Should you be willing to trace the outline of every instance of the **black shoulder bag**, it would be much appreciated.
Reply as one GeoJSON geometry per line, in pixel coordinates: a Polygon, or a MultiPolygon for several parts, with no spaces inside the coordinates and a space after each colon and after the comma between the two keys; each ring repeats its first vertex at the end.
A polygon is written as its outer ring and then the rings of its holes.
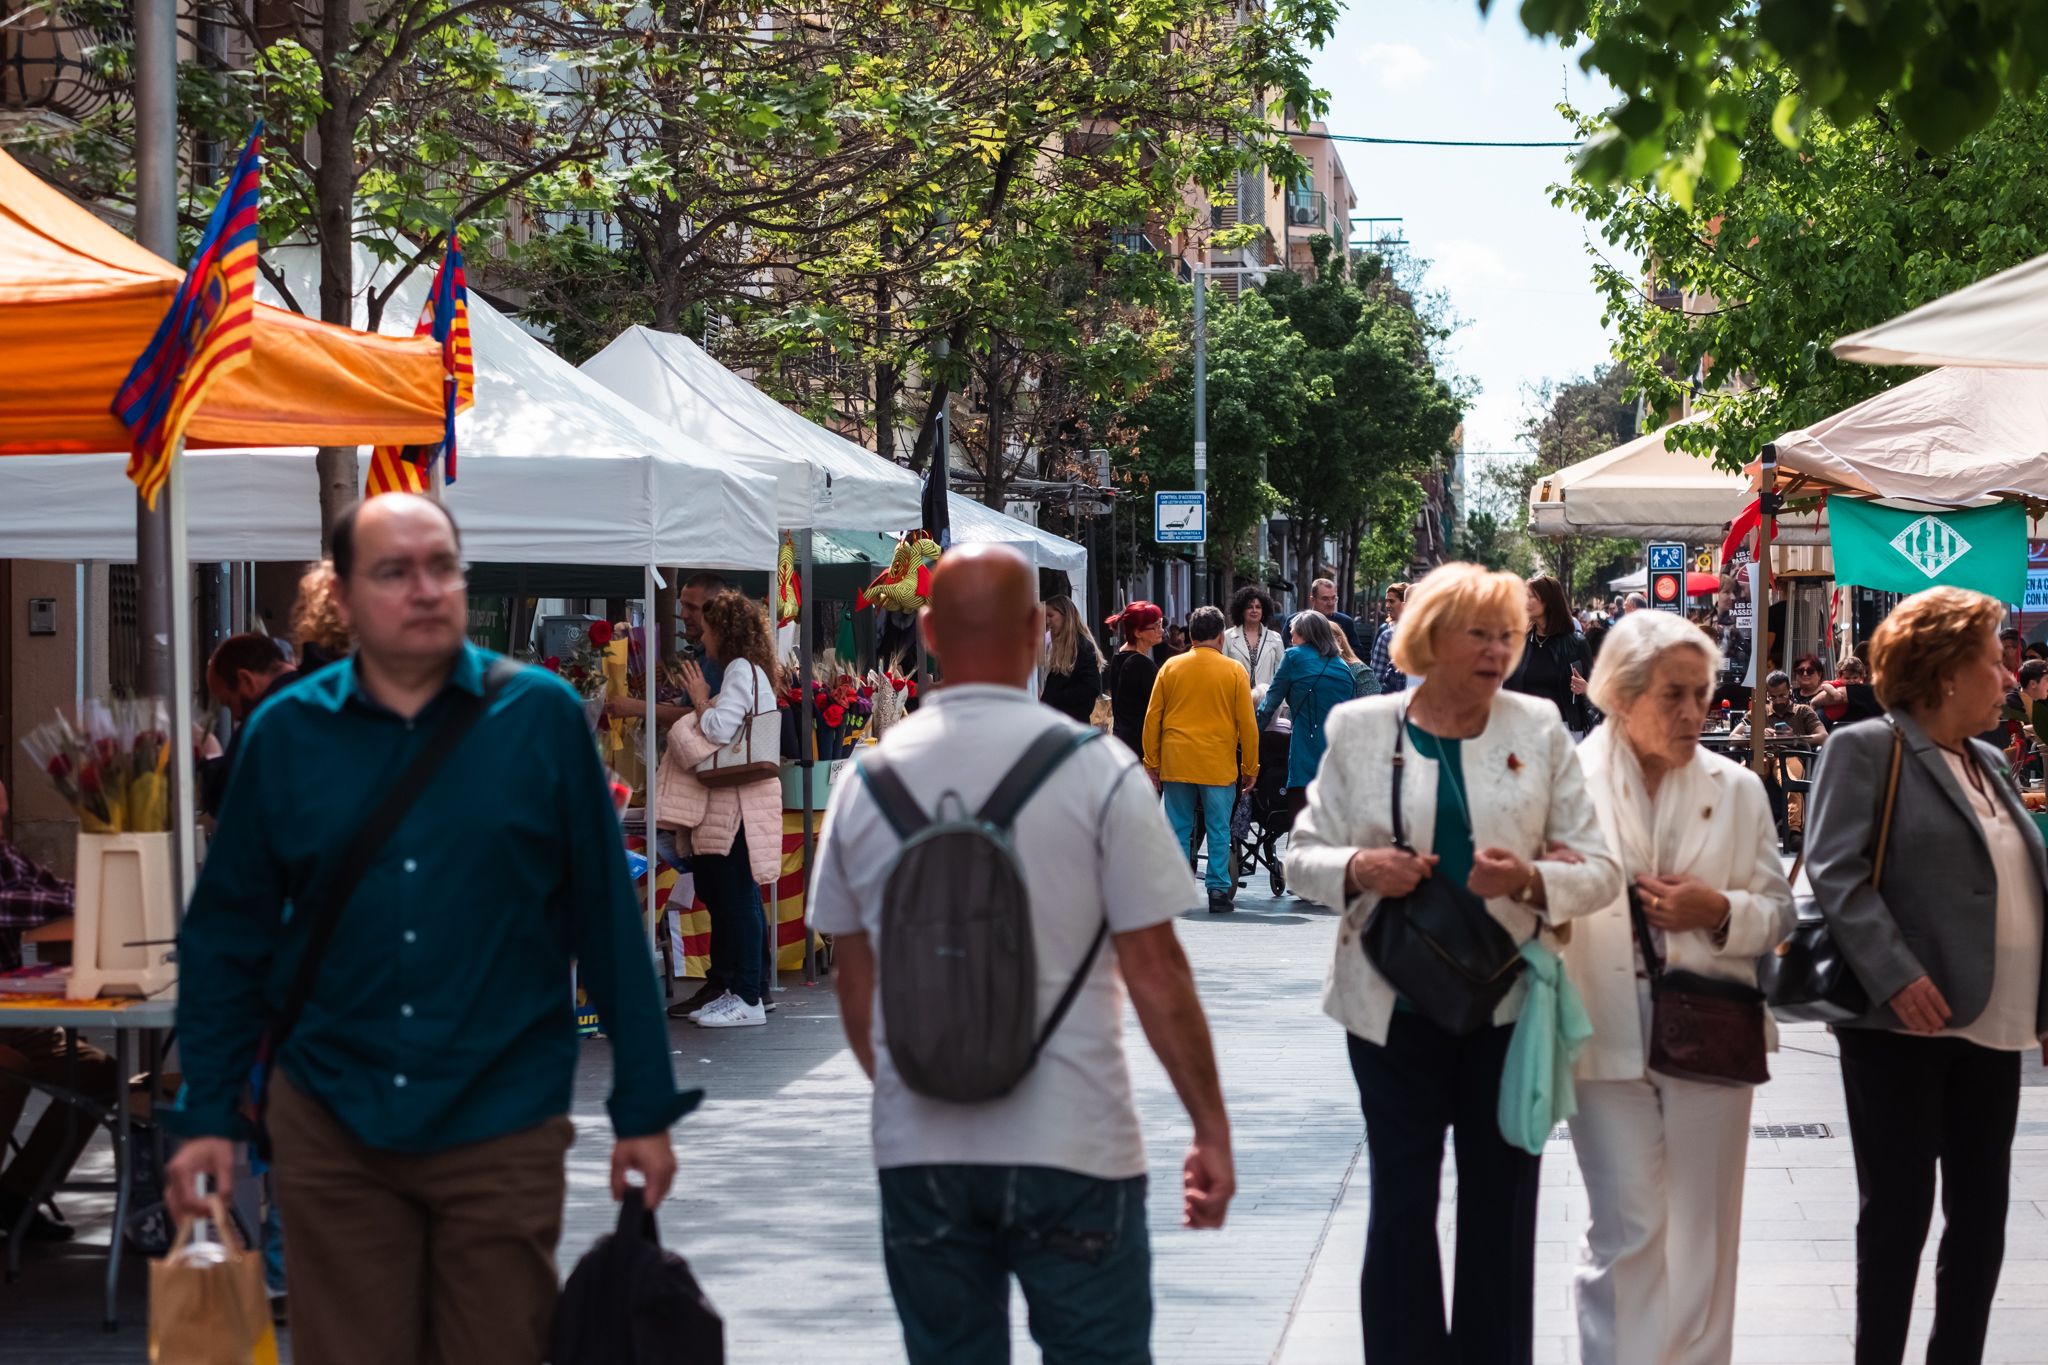
{"type": "Polygon", "coordinates": [[[373,861],[424,789],[521,666],[508,658],[494,658],[486,673],[482,696],[455,689],[441,720],[424,745],[347,840],[322,875],[315,878],[307,894],[297,899],[297,910],[308,917],[308,940],[283,1006],[260,1039],[244,1110],[250,1124],[252,1150],[265,1166],[272,1159],[266,1121],[274,1066],[306,1005],[344,909],[373,861]]]}
{"type": "MultiPolygon", "coordinates": [[[[1758,960],[1758,982],[1773,1013],[1784,1020],[1839,1023],[1863,1017],[1873,1009],[1869,995],[1843,954],[1812,895],[1795,896],[1796,924],[1789,938],[1758,960]]],[[[1870,882],[1873,891],[1880,888],[1897,795],[1904,741],[1896,725],[1886,720],[1892,731],[1889,772],[1872,851],[1870,882]]],[[[1803,851],[1790,878],[1796,887],[1804,858],[1803,851]]]]}
{"type": "MultiPolygon", "coordinates": [[[[1495,1011],[1510,990],[1523,964],[1516,941],[1488,911],[1482,897],[1442,876],[1430,876],[1405,896],[1380,899],[1361,933],[1362,950],[1382,976],[1428,1020],[1455,1036],[1469,1036],[1492,1023],[1495,1011]]],[[[1402,806],[1406,708],[1396,716],[1397,731],[1392,760],[1392,846],[1409,853],[1416,852],[1407,841],[1402,806]]]]}

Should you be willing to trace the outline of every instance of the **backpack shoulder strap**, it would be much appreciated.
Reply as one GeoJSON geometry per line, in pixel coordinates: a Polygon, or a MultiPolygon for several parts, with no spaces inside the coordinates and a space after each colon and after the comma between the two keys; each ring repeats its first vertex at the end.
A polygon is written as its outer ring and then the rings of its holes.
{"type": "Polygon", "coordinates": [[[1024,752],[997,785],[976,816],[980,821],[1007,830],[1036,791],[1070,756],[1088,743],[1100,737],[1102,732],[1091,727],[1072,733],[1064,726],[1055,726],[1037,738],[1024,752]]]}
{"type": "Polygon", "coordinates": [[[928,826],[932,822],[910,791],[893,765],[878,747],[861,757],[857,766],[863,782],[899,838],[906,841],[928,826]]]}

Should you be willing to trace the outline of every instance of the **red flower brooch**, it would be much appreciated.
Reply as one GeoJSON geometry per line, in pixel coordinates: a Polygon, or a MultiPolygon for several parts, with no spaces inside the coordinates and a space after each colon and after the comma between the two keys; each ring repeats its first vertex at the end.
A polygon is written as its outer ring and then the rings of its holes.
{"type": "Polygon", "coordinates": [[[1506,760],[1506,766],[1511,773],[1517,773],[1525,766],[1516,754],[1511,751],[1506,760]]]}

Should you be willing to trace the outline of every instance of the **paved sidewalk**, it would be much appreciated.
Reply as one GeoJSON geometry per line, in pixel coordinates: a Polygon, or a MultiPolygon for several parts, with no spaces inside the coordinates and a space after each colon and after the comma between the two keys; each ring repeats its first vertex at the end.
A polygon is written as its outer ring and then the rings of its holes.
{"type": "MultiPolygon", "coordinates": [[[[1361,1360],[1355,1301],[1368,1201],[1359,1116],[1340,1032],[1316,1007],[1335,917],[1295,901],[1246,896],[1235,916],[1190,915],[1179,925],[1211,1015],[1236,1129],[1240,1190],[1225,1231],[1199,1234],[1178,1228],[1178,1162],[1188,1129],[1167,1081],[1131,1024],[1131,1051],[1152,1164],[1157,1299],[1156,1356],[1162,1365],[1324,1365],[1361,1360]]],[[[877,1249],[876,1200],[866,1141],[867,1086],[842,1042],[830,989],[791,983],[768,1027],[712,1033],[678,1023],[672,1030],[679,1076],[707,1088],[710,1101],[679,1129],[679,1191],[663,1213],[664,1238],[690,1257],[729,1324],[730,1359],[740,1365],[780,1360],[852,1365],[903,1359],[877,1249]]],[[[1738,1361],[1809,1365],[1850,1359],[1855,1184],[1830,1036],[1818,1028],[1791,1028],[1755,1111],[1757,1124],[1826,1125],[1829,1135],[1754,1140],[1747,1193],[1738,1361]]],[[[77,1195],[65,1200],[86,1244],[29,1259],[20,1283],[0,1289],[0,1361],[131,1362],[144,1360],[142,1265],[131,1258],[124,1278],[129,1326],[109,1337],[97,1328],[96,1269],[106,1230],[105,1201],[77,1195]]],[[[2048,1364],[2048,1087],[2034,1058],[2023,1099],[2008,1250],[1989,1360],[2048,1364]]],[[[1538,1360],[1576,1359],[1570,1280],[1587,1211],[1568,1142],[1557,1141],[1546,1156],[1539,1267],[1538,1360]]],[[[602,1043],[590,1046],[579,1084],[564,1267],[613,1222],[602,1106],[610,1062],[602,1043]]],[[[1447,1177],[1441,1223],[1448,1252],[1456,1186],[1447,1177]]],[[[1015,1317],[1020,1360],[1033,1360],[1019,1303],[1015,1317]]],[[[1922,1313],[1931,1295],[1931,1239],[1922,1313]]],[[[103,1145],[87,1161],[104,1168],[103,1145]]]]}

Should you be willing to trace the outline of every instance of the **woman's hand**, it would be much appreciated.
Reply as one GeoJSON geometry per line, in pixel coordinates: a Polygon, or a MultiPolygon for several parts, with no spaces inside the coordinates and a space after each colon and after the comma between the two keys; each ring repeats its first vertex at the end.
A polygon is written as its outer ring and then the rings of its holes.
{"type": "Polygon", "coordinates": [[[1929,1035],[1939,1033],[1951,1017],[1950,1009],[1941,993],[1928,976],[1923,975],[1899,991],[1888,1003],[1908,1032],[1929,1035]]]}
{"type": "Polygon", "coordinates": [[[711,705],[711,693],[700,666],[693,660],[684,660],[680,669],[680,681],[694,708],[701,710],[711,705]]]}
{"type": "Polygon", "coordinates": [[[1730,907],[1726,896],[1689,873],[1670,877],[1639,876],[1634,884],[1642,899],[1645,916],[1652,925],[1668,933],[1717,930],[1728,916],[1730,907]]]}
{"type": "Polygon", "coordinates": [[[604,715],[614,719],[627,720],[644,718],[646,711],[646,701],[629,697],[608,697],[604,704],[604,715]]]}
{"type": "Polygon", "coordinates": [[[1573,695],[1580,696],[1586,695],[1588,688],[1587,680],[1580,674],[1578,667],[1575,663],[1571,666],[1570,689],[1573,695]]]}
{"type": "Polygon", "coordinates": [[[1404,896],[1413,891],[1420,882],[1432,874],[1439,859],[1434,855],[1421,855],[1390,847],[1356,850],[1346,868],[1346,889],[1350,892],[1370,891],[1383,898],[1404,896]]]}
{"type": "Polygon", "coordinates": [[[1468,887],[1474,894],[1487,899],[1510,897],[1520,893],[1530,882],[1530,866],[1512,852],[1494,847],[1476,850],[1468,887]]]}

